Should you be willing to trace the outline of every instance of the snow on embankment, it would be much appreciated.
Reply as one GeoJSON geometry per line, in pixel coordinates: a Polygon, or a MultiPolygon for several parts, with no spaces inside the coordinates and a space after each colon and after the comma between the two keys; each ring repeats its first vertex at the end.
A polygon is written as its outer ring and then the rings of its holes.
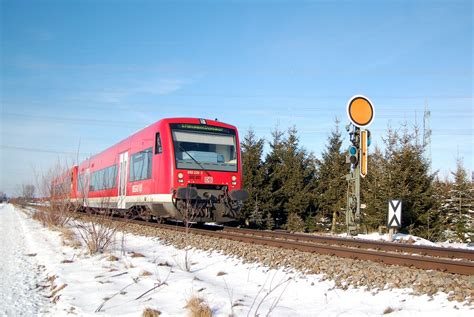
{"type": "MultiPolygon", "coordinates": [[[[119,234],[111,251],[104,254],[89,256],[86,249],[75,244],[64,245],[60,233],[43,228],[36,222],[27,218],[21,211],[16,210],[17,217],[26,231],[25,236],[37,254],[34,259],[45,266],[48,274],[59,291],[54,296],[56,302],[49,310],[48,315],[63,315],[70,313],[80,316],[139,316],[146,307],[161,311],[161,316],[187,316],[187,301],[194,296],[201,297],[211,309],[214,316],[252,316],[256,315],[287,316],[380,316],[385,312],[395,316],[424,315],[469,316],[472,310],[466,303],[450,302],[445,294],[414,296],[411,289],[388,289],[368,292],[361,289],[349,288],[345,290],[335,287],[335,282],[329,279],[323,280],[320,275],[302,273],[293,269],[272,269],[259,263],[243,263],[240,259],[214,251],[202,251],[195,249],[178,249],[159,238],[139,236],[131,233],[119,234]]],[[[212,243],[201,237],[195,236],[196,243],[212,243]]]]}
{"type": "MultiPolygon", "coordinates": [[[[389,234],[380,234],[375,232],[368,234],[360,234],[353,238],[368,240],[373,240],[391,242],[410,244],[424,246],[438,247],[453,248],[461,248],[470,250],[474,250],[474,246],[467,243],[455,243],[444,241],[446,242],[432,242],[428,240],[414,235],[399,233],[393,234],[393,241],[390,241],[389,234]]],[[[348,237],[348,234],[341,234],[338,236],[344,237],[348,237]]]]}
{"type": "Polygon", "coordinates": [[[25,226],[21,215],[16,211],[12,205],[0,204],[0,292],[0,315],[13,316],[27,315],[30,316],[46,312],[48,301],[40,292],[38,286],[44,280],[44,274],[36,258],[36,251],[29,243],[29,228],[25,226]]]}

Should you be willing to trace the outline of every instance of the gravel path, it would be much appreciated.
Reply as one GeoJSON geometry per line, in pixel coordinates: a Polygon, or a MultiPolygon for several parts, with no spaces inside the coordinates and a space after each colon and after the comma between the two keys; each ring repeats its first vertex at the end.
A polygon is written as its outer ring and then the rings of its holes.
{"type": "Polygon", "coordinates": [[[41,272],[41,267],[36,263],[33,251],[29,250],[27,242],[28,237],[23,226],[23,221],[22,216],[16,211],[12,205],[0,204],[0,316],[29,316],[41,314],[48,303],[47,299],[38,290],[37,285],[43,280],[41,272]]]}

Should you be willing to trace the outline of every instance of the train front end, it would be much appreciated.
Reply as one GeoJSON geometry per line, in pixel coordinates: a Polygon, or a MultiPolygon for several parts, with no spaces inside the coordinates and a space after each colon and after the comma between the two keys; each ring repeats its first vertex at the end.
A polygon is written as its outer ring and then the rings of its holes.
{"type": "Polygon", "coordinates": [[[242,189],[242,171],[238,133],[236,127],[212,120],[196,119],[192,122],[169,123],[172,146],[172,196],[172,203],[177,219],[195,222],[210,222],[224,223],[238,219],[242,204],[248,197],[247,192],[242,189]]]}

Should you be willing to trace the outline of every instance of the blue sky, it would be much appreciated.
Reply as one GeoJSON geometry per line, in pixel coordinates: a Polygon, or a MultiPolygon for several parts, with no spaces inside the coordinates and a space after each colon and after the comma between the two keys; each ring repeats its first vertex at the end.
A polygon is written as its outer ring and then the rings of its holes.
{"type": "Polygon", "coordinates": [[[365,94],[375,103],[376,115],[371,128],[375,144],[382,145],[381,137],[389,124],[396,128],[405,121],[422,125],[423,112],[426,102],[431,112],[430,125],[432,130],[431,149],[433,168],[444,176],[454,169],[457,156],[463,157],[465,167],[473,171],[473,5],[470,1],[134,1],[2,1],[1,6],[1,151],[0,189],[13,195],[20,184],[34,181],[32,171],[42,172],[58,160],[74,160],[79,147],[80,159],[102,150],[141,128],[164,117],[187,116],[218,119],[236,125],[243,136],[250,127],[267,140],[276,125],[283,129],[295,125],[300,132],[300,143],[319,157],[337,116],[341,121],[341,129],[346,122],[346,102],[354,94],[365,94]]]}

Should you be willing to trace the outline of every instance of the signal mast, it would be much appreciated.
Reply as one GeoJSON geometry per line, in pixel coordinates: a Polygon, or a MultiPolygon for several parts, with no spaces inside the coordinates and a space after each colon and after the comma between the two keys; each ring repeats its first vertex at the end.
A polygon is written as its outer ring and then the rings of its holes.
{"type": "Polygon", "coordinates": [[[345,175],[348,183],[347,189],[346,220],[347,232],[352,235],[357,234],[360,230],[361,219],[360,186],[360,177],[364,178],[367,174],[368,170],[368,147],[371,141],[370,131],[365,128],[372,123],[374,115],[374,109],[371,102],[367,97],[360,95],[355,95],[349,101],[347,105],[347,112],[350,123],[345,127],[349,133],[351,145],[349,146],[348,153],[346,157],[346,163],[350,164],[349,174],[345,175]]]}

